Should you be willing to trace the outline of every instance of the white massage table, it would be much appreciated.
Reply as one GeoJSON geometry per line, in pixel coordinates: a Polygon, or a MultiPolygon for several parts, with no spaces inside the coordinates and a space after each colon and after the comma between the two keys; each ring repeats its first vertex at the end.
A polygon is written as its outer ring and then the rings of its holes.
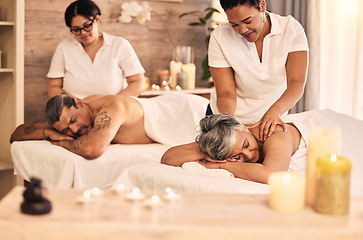
{"type": "MultiPolygon", "coordinates": [[[[60,147],[53,145],[46,141],[25,141],[23,142],[14,142],[11,147],[13,161],[16,174],[29,181],[32,176],[42,178],[44,187],[53,188],[76,188],[81,189],[90,188],[95,186],[103,188],[120,183],[124,184],[129,188],[136,186],[146,191],[161,190],[170,187],[183,191],[245,193],[265,193],[269,191],[268,186],[240,179],[232,178],[228,172],[198,171],[193,172],[189,170],[160,164],[161,157],[168,147],[160,144],[130,145],[110,145],[100,158],[93,160],[87,160],[60,147]]],[[[342,124],[342,148],[341,155],[345,155],[352,160],[351,189],[352,195],[363,195],[363,148],[360,144],[363,132],[363,122],[340,114],[333,114],[327,119],[321,120],[330,127],[336,117],[342,124]]],[[[301,154],[299,161],[305,162],[305,155],[301,154]]],[[[290,165],[290,170],[294,171],[293,161],[290,165]]],[[[310,117],[303,120],[310,121],[310,117]]]]}

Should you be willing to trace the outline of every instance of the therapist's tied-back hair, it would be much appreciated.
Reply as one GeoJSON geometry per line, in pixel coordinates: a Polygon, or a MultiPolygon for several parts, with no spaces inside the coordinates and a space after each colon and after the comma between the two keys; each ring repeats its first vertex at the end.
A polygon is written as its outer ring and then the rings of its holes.
{"type": "Polygon", "coordinates": [[[260,10],[260,0],[220,0],[221,7],[225,10],[224,11],[232,9],[235,7],[240,6],[246,5],[246,3],[249,7],[253,7],[257,9],[258,10],[260,10]]]}
{"type": "Polygon", "coordinates": [[[73,107],[78,108],[74,98],[63,93],[57,95],[53,97],[47,102],[45,112],[46,121],[51,125],[58,121],[62,113],[63,108],[65,107],[69,108],[73,107]]]}
{"type": "Polygon", "coordinates": [[[236,142],[236,130],[244,131],[242,125],[237,119],[230,115],[225,113],[221,113],[219,114],[214,114],[206,117],[200,120],[200,132],[196,139],[196,143],[197,142],[201,151],[206,154],[210,157],[216,160],[223,160],[229,157],[236,142]]]}
{"type": "Polygon", "coordinates": [[[67,8],[64,15],[65,19],[66,26],[72,28],[71,24],[72,18],[78,15],[80,15],[91,20],[97,16],[97,15],[101,16],[101,11],[99,7],[98,7],[96,3],[90,0],[77,0],[70,4],[67,8]]]}

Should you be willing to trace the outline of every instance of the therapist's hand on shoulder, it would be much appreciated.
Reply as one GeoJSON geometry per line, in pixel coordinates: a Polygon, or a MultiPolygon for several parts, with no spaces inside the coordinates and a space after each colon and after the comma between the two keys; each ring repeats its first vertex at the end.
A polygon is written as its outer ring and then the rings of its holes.
{"type": "Polygon", "coordinates": [[[281,125],[283,129],[284,132],[287,132],[287,125],[281,119],[280,115],[278,111],[272,108],[270,108],[264,115],[260,120],[248,128],[253,128],[259,126],[259,137],[260,141],[264,141],[270,136],[271,136],[274,131],[276,127],[276,125],[281,125]]]}

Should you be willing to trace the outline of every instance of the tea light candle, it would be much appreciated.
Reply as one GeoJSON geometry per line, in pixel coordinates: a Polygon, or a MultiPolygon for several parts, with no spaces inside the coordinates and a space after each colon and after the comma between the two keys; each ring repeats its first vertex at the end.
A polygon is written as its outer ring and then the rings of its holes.
{"type": "Polygon", "coordinates": [[[124,184],[118,184],[117,186],[113,186],[113,189],[114,193],[121,195],[122,194],[125,192],[125,188],[124,184]]]}
{"type": "Polygon", "coordinates": [[[101,195],[102,195],[102,194],[101,190],[97,187],[95,187],[93,188],[91,194],[92,192],[92,196],[97,197],[101,195]]]}
{"type": "Polygon", "coordinates": [[[77,197],[77,202],[83,204],[85,204],[91,201],[92,199],[92,195],[90,191],[89,190],[85,190],[87,191],[84,191],[82,196],[77,197]]]}
{"type": "Polygon", "coordinates": [[[318,157],[316,164],[316,193],[315,210],[320,213],[335,215],[343,215],[349,213],[350,185],[350,179],[351,163],[349,159],[345,157],[339,156],[334,154],[318,157]]]}
{"type": "Polygon", "coordinates": [[[165,192],[166,192],[163,196],[164,199],[168,201],[172,201],[178,198],[177,197],[177,196],[175,192],[169,187],[167,188],[166,188],[165,192]]]}
{"type": "Polygon", "coordinates": [[[164,82],[163,80],[161,85],[163,89],[164,88],[168,87],[168,82],[164,80],[164,82]]]}
{"type": "Polygon", "coordinates": [[[140,189],[136,187],[134,188],[133,188],[131,193],[127,193],[126,195],[126,199],[135,201],[142,200],[145,198],[145,194],[141,193],[140,189]]]}
{"type": "Polygon", "coordinates": [[[314,205],[315,200],[316,196],[316,162],[318,157],[322,155],[327,155],[339,152],[340,130],[338,126],[333,128],[316,128],[312,129],[309,135],[308,144],[307,154],[306,171],[306,182],[307,180],[306,189],[306,202],[310,205],[314,205]]]}
{"type": "Polygon", "coordinates": [[[268,184],[270,188],[269,203],[271,208],[279,211],[288,212],[293,212],[298,211],[304,208],[305,202],[305,177],[306,176],[287,172],[276,172],[269,175],[268,184]]]}
{"type": "Polygon", "coordinates": [[[175,88],[177,91],[181,91],[183,89],[178,85],[177,84],[175,88]]]}
{"type": "Polygon", "coordinates": [[[157,195],[153,195],[151,198],[146,200],[145,202],[145,206],[148,208],[154,208],[162,206],[162,202],[160,201],[160,197],[157,195]]]}
{"type": "Polygon", "coordinates": [[[183,71],[186,75],[187,76],[186,81],[186,88],[189,89],[194,89],[195,87],[195,83],[196,67],[194,63],[190,63],[188,64],[183,64],[182,67],[182,73],[183,71]]]}

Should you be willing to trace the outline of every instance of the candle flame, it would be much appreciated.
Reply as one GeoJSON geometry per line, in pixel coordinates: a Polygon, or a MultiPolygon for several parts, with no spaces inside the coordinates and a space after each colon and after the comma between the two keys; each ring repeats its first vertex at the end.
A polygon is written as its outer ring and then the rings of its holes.
{"type": "Polygon", "coordinates": [[[331,156],[331,160],[332,162],[336,162],[337,158],[337,155],[336,154],[332,154],[331,156]]]}
{"type": "Polygon", "coordinates": [[[168,193],[173,192],[173,190],[169,187],[168,186],[165,190],[167,194],[168,193]]]}
{"type": "Polygon", "coordinates": [[[290,182],[291,178],[291,177],[289,173],[285,173],[287,174],[284,174],[283,178],[283,182],[284,184],[288,184],[290,182]]]}
{"type": "Polygon", "coordinates": [[[160,199],[158,195],[154,195],[151,197],[151,201],[154,203],[159,203],[160,199]]]}
{"type": "Polygon", "coordinates": [[[132,194],[135,195],[140,195],[140,189],[136,187],[132,189],[132,194]]]}
{"type": "Polygon", "coordinates": [[[84,191],[84,193],[83,194],[84,198],[88,199],[91,198],[91,192],[89,191],[84,191]]]}
{"type": "Polygon", "coordinates": [[[123,184],[119,184],[118,187],[119,192],[120,191],[124,191],[125,190],[125,186],[123,184]]]}
{"type": "Polygon", "coordinates": [[[96,187],[95,186],[92,190],[92,194],[97,196],[98,195],[100,194],[100,189],[96,187]]]}
{"type": "Polygon", "coordinates": [[[175,198],[176,196],[175,192],[172,191],[168,193],[168,196],[171,198],[175,198]]]}

